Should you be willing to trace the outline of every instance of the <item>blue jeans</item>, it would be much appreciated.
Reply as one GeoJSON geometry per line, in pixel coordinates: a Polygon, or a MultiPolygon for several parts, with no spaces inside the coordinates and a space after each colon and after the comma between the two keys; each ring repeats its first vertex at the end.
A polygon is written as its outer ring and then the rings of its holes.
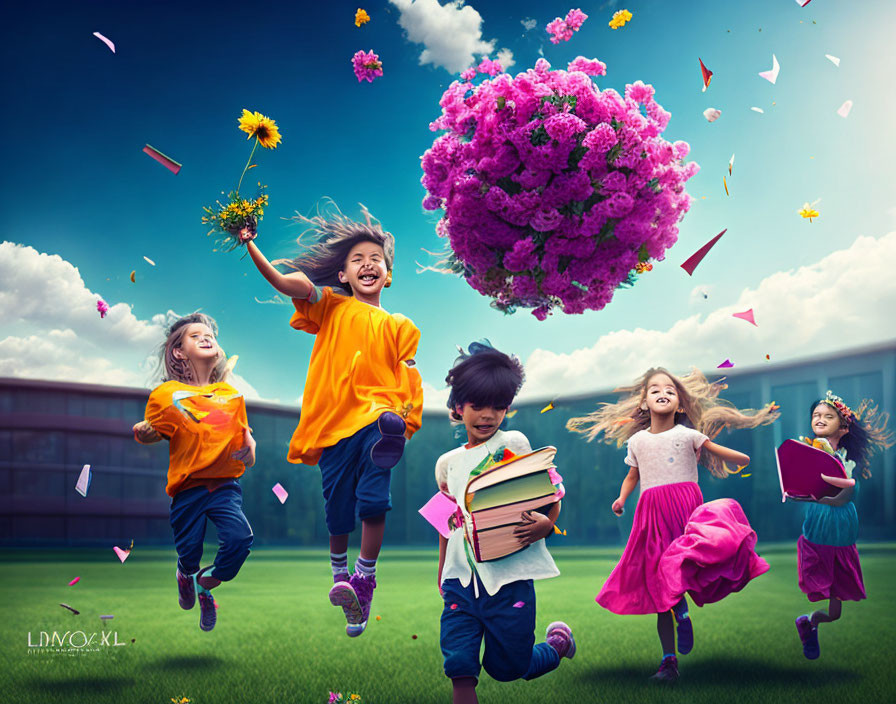
{"type": "Polygon", "coordinates": [[[242,510],[242,491],[238,482],[234,480],[219,487],[210,493],[205,486],[198,486],[176,494],[171,503],[170,516],[178,559],[178,568],[182,575],[190,575],[199,571],[206,528],[206,518],[213,522],[218,533],[219,547],[214,563],[214,568],[209,575],[224,582],[233,579],[248,556],[254,538],[252,530],[242,510]]]}
{"type": "Polygon", "coordinates": [[[384,469],[374,464],[371,458],[371,448],[381,437],[376,421],[334,445],[324,449],[318,463],[321,474],[327,527],[330,535],[342,535],[351,533],[354,529],[356,512],[362,520],[382,515],[391,509],[390,485],[391,481],[391,469],[384,469]]]}
{"type": "Polygon", "coordinates": [[[480,581],[478,586],[479,598],[475,598],[473,581],[465,589],[457,579],[447,579],[442,585],[445,603],[441,618],[440,646],[444,657],[444,669],[446,676],[452,679],[464,677],[478,678],[481,670],[479,656],[481,644],[484,636],[485,650],[481,665],[494,680],[509,681],[521,678],[531,680],[557,668],[560,661],[557,651],[547,643],[535,644],[535,592],[532,580],[521,580],[505,585],[493,596],[488,595],[480,581]],[[512,605],[524,602],[518,609],[512,605]]]}

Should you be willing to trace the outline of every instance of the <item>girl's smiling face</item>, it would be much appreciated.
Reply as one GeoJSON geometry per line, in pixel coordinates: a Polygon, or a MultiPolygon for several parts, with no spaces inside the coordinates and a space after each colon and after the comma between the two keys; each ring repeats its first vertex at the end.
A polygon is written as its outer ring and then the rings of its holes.
{"type": "Polygon", "coordinates": [[[194,363],[217,358],[220,351],[213,332],[209,327],[202,323],[191,323],[186,329],[182,337],[179,347],[175,348],[173,352],[174,356],[194,363]]]}
{"type": "Polygon", "coordinates": [[[495,434],[503,421],[507,411],[507,407],[478,406],[471,403],[456,406],[457,414],[461,416],[467,432],[469,445],[475,446],[485,442],[495,434]]]}
{"type": "Polygon", "coordinates": [[[677,387],[671,377],[664,373],[655,374],[648,380],[645,391],[645,396],[642,406],[652,414],[664,415],[673,414],[679,409],[680,400],[677,387]]]}
{"type": "Polygon", "coordinates": [[[364,297],[377,296],[385,285],[388,272],[383,247],[371,241],[361,241],[350,250],[345,262],[343,270],[338,273],[339,282],[349,285],[354,295],[364,297]]]}
{"type": "Polygon", "coordinates": [[[840,417],[836,410],[827,403],[822,402],[817,405],[813,411],[811,419],[812,429],[816,437],[839,440],[847,431],[842,425],[840,417]]]}

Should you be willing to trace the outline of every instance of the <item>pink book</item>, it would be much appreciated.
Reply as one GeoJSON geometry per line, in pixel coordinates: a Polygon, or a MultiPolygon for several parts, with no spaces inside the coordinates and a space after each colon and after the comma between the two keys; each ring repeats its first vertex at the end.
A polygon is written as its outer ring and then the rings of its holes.
{"type": "Polygon", "coordinates": [[[455,513],[458,507],[456,502],[441,492],[437,492],[424,506],[419,509],[419,513],[446,539],[450,537],[450,529],[448,523],[449,517],[455,513]]]}
{"type": "Polygon", "coordinates": [[[776,451],[776,457],[783,502],[788,497],[810,498],[816,501],[823,497],[833,497],[842,489],[823,480],[822,475],[847,481],[847,474],[842,464],[832,455],[822,450],[796,440],[788,439],[776,451]]]}

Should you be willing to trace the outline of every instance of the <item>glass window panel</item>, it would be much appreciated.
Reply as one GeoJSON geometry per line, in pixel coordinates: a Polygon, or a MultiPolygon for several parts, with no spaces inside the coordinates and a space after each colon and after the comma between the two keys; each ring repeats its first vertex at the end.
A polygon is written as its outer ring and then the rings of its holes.
{"type": "Polygon", "coordinates": [[[20,462],[53,463],[63,464],[65,455],[65,433],[54,431],[49,432],[43,431],[13,430],[12,435],[12,460],[20,462]]]}

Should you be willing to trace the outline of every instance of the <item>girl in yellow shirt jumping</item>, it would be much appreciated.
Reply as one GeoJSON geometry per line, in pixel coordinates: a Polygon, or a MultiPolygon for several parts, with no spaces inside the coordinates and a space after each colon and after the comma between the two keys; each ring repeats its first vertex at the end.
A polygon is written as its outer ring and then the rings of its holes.
{"type": "Polygon", "coordinates": [[[334,582],[329,594],[331,604],[342,607],[347,621],[346,633],[353,638],[365,631],[376,581],[375,569],[384,534],[386,512],[391,509],[390,485],[391,469],[400,461],[405,443],[422,424],[422,390],[420,374],[413,368],[420,332],[408,318],[381,308],[381,291],[391,285],[395,239],[363,210],[364,222],[356,222],[340,214],[330,217],[299,218],[316,234],[316,242],[296,259],[274,261],[293,270],[284,275],[267,260],[255,243],[256,232],[244,229],[241,237],[259,271],[277,291],[292,298],[295,309],[290,321],[291,327],[316,335],[304,390],[299,424],[291,439],[288,456],[289,462],[320,466],[334,582]],[[362,522],[361,548],[353,574],[349,574],[347,554],[349,534],[354,530],[356,511],[362,522]]]}

